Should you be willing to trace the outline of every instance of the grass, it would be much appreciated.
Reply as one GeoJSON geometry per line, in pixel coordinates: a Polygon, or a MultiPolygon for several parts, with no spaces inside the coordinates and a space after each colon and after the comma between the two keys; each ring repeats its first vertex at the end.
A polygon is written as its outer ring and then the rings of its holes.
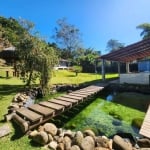
{"type": "MultiPolygon", "coordinates": [[[[19,78],[15,77],[13,77],[13,72],[12,74],[13,69],[10,67],[0,67],[0,126],[3,126],[6,122],[2,121],[4,120],[4,114],[7,114],[7,108],[10,104],[12,100],[12,99],[16,93],[24,89],[25,85],[24,84],[19,78]],[[9,78],[6,78],[6,71],[9,70],[9,78]]],[[[23,135],[15,124],[8,122],[7,124],[9,125],[12,131],[8,136],[1,138],[0,139],[0,150],[24,150],[43,149],[38,145],[33,144],[35,143],[30,143],[30,141],[27,136],[23,136],[23,135]]],[[[63,83],[70,84],[78,84],[95,80],[96,81],[101,79],[101,75],[97,74],[94,74],[80,73],[76,78],[75,73],[69,71],[63,70],[59,70],[55,72],[54,72],[52,76],[51,84],[59,84],[63,83]]],[[[51,95],[45,98],[45,100],[56,96],[59,96],[59,94],[57,95],[51,95]]],[[[111,75],[107,75],[108,78],[115,77],[117,76],[117,74],[113,74],[111,75]]],[[[35,101],[37,102],[41,100],[39,99],[35,101]]]]}
{"type": "Polygon", "coordinates": [[[111,102],[108,102],[104,103],[104,104],[102,108],[102,110],[108,114],[111,114],[112,112],[118,116],[120,116],[121,119],[122,117],[122,119],[130,124],[132,124],[132,120],[135,118],[139,118],[143,119],[145,114],[145,113],[133,108],[129,107],[119,104],[111,102]]]}
{"type": "Polygon", "coordinates": [[[125,106],[111,102],[109,102],[101,98],[97,98],[87,106],[75,116],[71,118],[69,122],[68,122],[64,125],[65,127],[76,131],[80,130],[84,131],[86,129],[93,129],[97,135],[104,135],[104,134],[109,137],[121,131],[121,132],[130,133],[134,135],[134,136],[138,136],[138,131],[135,132],[132,127],[132,120],[136,118],[140,118],[143,119],[145,114],[145,113],[135,109],[125,106]],[[114,117],[114,115],[111,115],[110,112],[122,118],[119,126],[115,126],[113,123],[114,121],[118,121],[118,118],[114,117]]]}
{"type": "MultiPolygon", "coordinates": [[[[63,83],[68,84],[79,84],[92,81],[98,81],[102,79],[102,78],[101,74],[89,73],[78,73],[78,76],[76,76],[76,74],[74,72],[65,70],[56,70],[58,71],[54,71],[52,75],[51,83],[54,84],[63,84],[61,83],[65,84],[63,83]]],[[[118,77],[118,74],[106,74],[106,78],[108,79],[118,77]]]]}

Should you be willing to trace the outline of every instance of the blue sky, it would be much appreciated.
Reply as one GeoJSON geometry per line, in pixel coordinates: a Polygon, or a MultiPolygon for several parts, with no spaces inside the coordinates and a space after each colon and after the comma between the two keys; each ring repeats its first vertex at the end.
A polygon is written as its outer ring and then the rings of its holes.
{"type": "Polygon", "coordinates": [[[6,17],[13,17],[17,19],[20,17],[31,21],[35,23],[36,29],[42,36],[47,38],[48,41],[52,41],[51,37],[53,33],[54,28],[56,25],[56,21],[64,17],[67,18],[68,23],[75,25],[79,29],[82,34],[83,46],[86,48],[92,48],[96,50],[101,50],[103,54],[107,52],[105,51],[108,40],[113,39],[117,40],[127,45],[134,43],[143,39],[140,36],[141,30],[137,29],[136,30],[136,26],[145,22],[150,23],[150,10],[149,8],[150,4],[150,0],[0,0],[0,15],[6,17]]]}

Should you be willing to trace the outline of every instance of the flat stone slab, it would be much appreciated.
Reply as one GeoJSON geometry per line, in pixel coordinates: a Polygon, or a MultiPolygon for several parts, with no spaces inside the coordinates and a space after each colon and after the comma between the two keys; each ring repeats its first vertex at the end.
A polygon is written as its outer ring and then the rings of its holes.
{"type": "Polygon", "coordinates": [[[24,117],[25,117],[32,122],[34,122],[39,120],[43,117],[42,116],[26,108],[21,108],[16,111],[17,113],[18,114],[24,117]]]}
{"type": "Polygon", "coordinates": [[[62,105],[66,107],[71,107],[72,105],[72,103],[70,102],[60,100],[54,99],[50,99],[52,100],[47,100],[50,102],[62,105]]]}
{"type": "Polygon", "coordinates": [[[0,127],[0,138],[5,136],[8,135],[11,131],[10,127],[6,124],[7,125],[2,125],[4,126],[0,127]]]}
{"type": "Polygon", "coordinates": [[[44,116],[48,116],[53,114],[55,110],[47,107],[42,106],[38,104],[35,104],[28,107],[28,109],[30,109],[44,116]]]}

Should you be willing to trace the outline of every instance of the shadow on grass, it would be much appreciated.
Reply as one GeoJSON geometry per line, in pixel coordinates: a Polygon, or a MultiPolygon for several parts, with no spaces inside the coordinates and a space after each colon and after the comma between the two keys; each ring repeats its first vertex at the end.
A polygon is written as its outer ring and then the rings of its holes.
{"type": "Polygon", "coordinates": [[[12,125],[14,129],[14,134],[11,138],[12,141],[19,139],[25,135],[21,130],[21,129],[16,123],[12,121],[12,125]]]}
{"type": "Polygon", "coordinates": [[[66,75],[66,77],[78,77],[75,75],[66,75]]]}
{"type": "Polygon", "coordinates": [[[26,88],[25,87],[24,85],[0,85],[0,94],[3,95],[7,95],[21,91],[22,91],[26,88]]]}

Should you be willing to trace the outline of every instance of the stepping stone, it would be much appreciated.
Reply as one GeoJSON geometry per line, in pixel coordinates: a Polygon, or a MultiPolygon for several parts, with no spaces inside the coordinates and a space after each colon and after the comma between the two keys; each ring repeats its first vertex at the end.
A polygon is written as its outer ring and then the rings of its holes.
{"type": "Polygon", "coordinates": [[[34,122],[40,120],[42,117],[42,115],[40,115],[26,108],[21,108],[17,110],[16,113],[26,118],[32,122],[34,122]]]}
{"type": "Polygon", "coordinates": [[[54,111],[55,110],[47,107],[45,107],[37,104],[33,104],[35,105],[32,105],[28,107],[29,109],[38,113],[46,117],[52,115],[53,115],[54,111]]]}
{"type": "Polygon", "coordinates": [[[9,134],[11,131],[10,127],[6,124],[1,127],[0,128],[0,137],[3,137],[9,134]]]}

